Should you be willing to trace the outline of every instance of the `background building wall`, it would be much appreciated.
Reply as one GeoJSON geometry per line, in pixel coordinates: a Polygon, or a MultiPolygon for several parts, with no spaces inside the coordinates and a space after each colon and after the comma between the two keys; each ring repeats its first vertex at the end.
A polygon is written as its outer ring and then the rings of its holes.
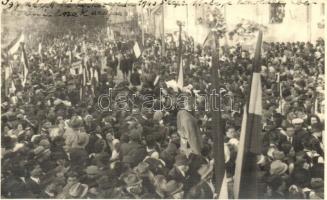
{"type": "MultiPolygon", "coordinates": [[[[324,28],[318,26],[318,23],[323,23],[324,13],[324,6],[323,2],[318,4],[310,4],[309,6],[301,4],[300,5],[294,4],[285,4],[285,15],[282,23],[276,23],[274,24],[270,22],[270,4],[244,5],[229,5],[224,8],[220,8],[225,18],[227,25],[227,29],[231,29],[243,19],[253,21],[265,25],[268,29],[264,36],[265,41],[309,41],[313,42],[319,38],[324,36],[324,28]]],[[[203,17],[207,14],[207,10],[204,6],[200,7],[195,7],[191,5],[178,7],[174,8],[173,6],[165,5],[164,20],[165,33],[173,33],[179,31],[175,21],[179,20],[185,23],[184,30],[193,37],[196,43],[202,43],[207,35],[209,31],[205,26],[199,24],[197,18],[203,17]]],[[[157,32],[155,36],[161,36],[157,32]]],[[[234,41],[227,41],[228,43],[232,43],[234,41]]],[[[226,38],[225,41],[230,39],[226,38]]]]}

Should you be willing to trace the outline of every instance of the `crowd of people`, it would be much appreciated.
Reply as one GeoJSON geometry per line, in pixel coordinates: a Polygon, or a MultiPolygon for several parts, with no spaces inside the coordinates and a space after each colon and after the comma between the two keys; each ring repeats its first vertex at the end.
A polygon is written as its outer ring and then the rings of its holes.
{"type": "MultiPolygon", "coordinates": [[[[178,130],[177,117],[178,107],[168,110],[159,110],[160,103],[169,104],[160,98],[160,93],[175,96],[181,92],[167,86],[167,81],[176,80],[179,70],[179,56],[178,41],[167,42],[164,50],[160,40],[149,37],[141,47],[142,55],[137,58],[133,49],[135,41],[131,39],[108,40],[100,37],[93,30],[81,36],[69,34],[61,35],[44,35],[41,46],[37,38],[24,42],[28,61],[28,73],[26,83],[22,84],[22,74],[21,53],[10,55],[3,51],[2,68],[11,67],[12,73],[1,89],[2,104],[1,127],[1,197],[6,198],[199,198],[218,198],[215,189],[212,125],[212,114],[206,108],[205,101],[198,95],[211,93],[211,71],[212,49],[205,46],[190,44],[190,40],[185,40],[183,44],[184,86],[189,86],[189,94],[197,103],[196,109],[188,110],[200,128],[201,142],[201,151],[185,153],[181,148],[181,136],[178,130]],[[109,92],[109,88],[113,88],[114,98],[122,94],[137,94],[133,109],[118,109],[121,103],[117,101],[112,105],[112,109],[103,109],[98,103],[98,97],[109,92]],[[72,72],[71,67],[73,62],[82,60],[87,68],[99,74],[83,86],[83,74],[72,72]],[[153,109],[144,109],[142,100],[147,94],[153,97],[153,109]]],[[[264,42],[263,49],[261,73],[263,94],[263,150],[257,162],[260,175],[258,193],[258,197],[285,199],[324,198],[324,148],[322,139],[324,132],[323,104],[324,66],[324,40],[319,40],[313,44],[309,42],[264,42]]],[[[227,97],[222,104],[222,125],[225,138],[225,158],[229,197],[233,198],[233,179],[241,127],[242,105],[246,104],[252,73],[252,60],[251,53],[240,45],[222,47],[220,52],[219,69],[222,84],[227,97]]]]}

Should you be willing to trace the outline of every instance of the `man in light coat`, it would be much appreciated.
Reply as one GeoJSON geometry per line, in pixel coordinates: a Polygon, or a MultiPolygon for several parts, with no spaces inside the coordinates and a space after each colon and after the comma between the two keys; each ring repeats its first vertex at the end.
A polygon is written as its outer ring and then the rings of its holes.
{"type": "Polygon", "coordinates": [[[183,151],[187,156],[191,153],[198,155],[201,155],[201,150],[203,146],[203,143],[201,134],[197,119],[190,113],[192,105],[190,99],[186,99],[188,100],[184,103],[184,105],[183,109],[179,110],[177,114],[177,125],[178,133],[181,139],[181,143],[180,150],[183,151]]]}

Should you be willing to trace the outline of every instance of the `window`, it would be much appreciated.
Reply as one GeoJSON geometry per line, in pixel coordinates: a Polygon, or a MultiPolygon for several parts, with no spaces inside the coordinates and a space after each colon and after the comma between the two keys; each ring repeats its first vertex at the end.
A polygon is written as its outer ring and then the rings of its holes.
{"type": "Polygon", "coordinates": [[[270,4],[270,23],[273,24],[278,24],[283,23],[283,20],[285,16],[285,4],[277,3],[274,3],[270,4]]]}

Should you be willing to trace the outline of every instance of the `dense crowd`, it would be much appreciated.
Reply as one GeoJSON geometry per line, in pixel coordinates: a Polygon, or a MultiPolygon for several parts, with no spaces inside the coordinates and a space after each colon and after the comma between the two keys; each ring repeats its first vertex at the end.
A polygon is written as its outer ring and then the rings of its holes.
{"type": "MultiPolygon", "coordinates": [[[[167,41],[165,50],[161,46],[162,42],[150,37],[141,45],[142,53],[141,57],[136,57],[133,50],[134,40],[121,39],[111,40],[100,38],[93,31],[77,35],[45,35],[40,46],[37,39],[25,43],[29,72],[26,83],[22,86],[20,53],[9,55],[5,52],[2,56],[2,66],[12,66],[11,82],[5,82],[1,91],[2,98],[1,133],[1,195],[5,198],[210,198],[218,197],[214,188],[213,161],[212,114],[206,109],[204,101],[199,94],[210,94],[211,84],[210,70],[212,50],[208,47],[199,45],[193,48],[192,40],[185,40],[183,44],[184,85],[189,87],[188,93],[197,103],[197,110],[188,110],[201,131],[202,147],[200,153],[186,153],[180,150],[181,140],[177,127],[178,106],[170,110],[158,110],[160,103],[169,104],[160,98],[160,88],[164,94],[174,96],[181,92],[167,86],[166,82],[178,78],[178,41],[167,41]],[[114,103],[112,109],[99,109],[98,96],[108,93],[109,88],[113,88],[114,98],[122,94],[137,94],[134,107],[128,110],[118,109],[121,103],[114,103]],[[99,74],[84,86],[82,74],[71,72],[72,63],[82,59],[88,68],[99,74]],[[141,98],[147,95],[152,95],[154,109],[144,109],[141,98]],[[81,86],[86,90],[81,96],[81,86]]],[[[318,40],[315,44],[302,42],[272,43],[264,42],[262,60],[263,116],[263,150],[257,161],[260,176],[259,198],[320,198],[324,197],[324,148],[322,142],[324,127],[323,121],[324,49],[324,40],[318,40]]],[[[219,71],[224,90],[222,104],[222,125],[225,136],[225,157],[229,197],[233,198],[232,186],[241,125],[242,107],[247,100],[252,71],[252,60],[251,53],[240,45],[221,47],[219,71]]]]}

